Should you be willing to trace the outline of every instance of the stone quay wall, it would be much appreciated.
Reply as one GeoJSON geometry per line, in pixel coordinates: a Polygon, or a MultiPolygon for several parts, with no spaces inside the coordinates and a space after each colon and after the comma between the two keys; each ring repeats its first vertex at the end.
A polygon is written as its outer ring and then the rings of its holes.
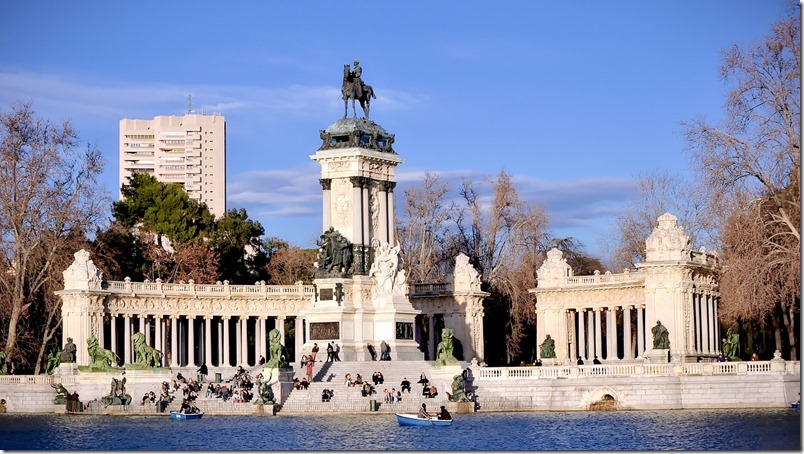
{"type": "MultiPolygon", "coordinates": [[[[595,403],[608,400],[613,410],[629,410],[744,408],[785,408],[795,401],[800,388],[800,362],[776,359],[769,361],[710,363],[623,364],[582,366],[570,365],[534,367],[482,367],[472,364],[466,389],[475,391],[478,412],[531,411],[590,411],[595,403]]],[[[76,391],[84,404],[109,393],[112,377],[120,378],[119,372],[58,376],[0,376],[0,399],[6,399],[6,411],[10,413],[63,413],[66,406],[52,404],[56,393],[50,384],[61,383],[71,392],[76,391]]],[[[136,404],[144,393],[158,388],[160,383],[173,375],[168,372],[153,374],[142,371],[129,371],[126,388],[136,404]]],[[[282,402],[290,390],[282,383],[282,402]]],[[[434,368],[428,375],[436,379],[438,369],[434,368]]],[[[243,414],[232,407],[232,414],[243,414]]],[[[226,409],[221,409],[217,414],[225,414],[226,409]]],[[[445,375],[451,377],[457,370],[445,375]]]]}
{"type": "Polygon", "coordinates": [[[589,411],[593,404],[609,399],[613,409],[622,410],[737,408],[784,408],[796,401],[800,386],[800,362],[773,360],[748,362],[661,364],[641,364],[489,368],[472,366],[471,386],[476,392],[479,411],[589,411]]]}

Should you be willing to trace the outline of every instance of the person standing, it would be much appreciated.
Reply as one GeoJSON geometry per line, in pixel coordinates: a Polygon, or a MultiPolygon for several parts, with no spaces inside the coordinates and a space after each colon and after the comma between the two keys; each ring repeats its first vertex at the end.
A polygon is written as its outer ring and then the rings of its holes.
{"type": "Polygon", "coordinates": [[[326,350],[327,354],[327,357],[326,362],[331,362],[333,361],[334,351],[332,344],[333,343],[328,343],[326,350]]]}
{"type": "Polygon", "coordinates": [[[336,361],[340,362],[341,360],[339,357],[339,352],[340,348],[337,343],[334,343],[333,360],[336,361]]]}
{"type": "Polygon", "coordinates": [[[312,349],[311,358],[312,361],[315,361],[316,359],[317,354],[319,350],[317,343],[314,343],[314,345],[312,349]]]}
{"type": "Polygon", "coordinates": [[[312,374],[313,372],[313,367],[314,363],[312,360],[307,362],[306,369],[307,378],[308,382],[312,382],[313,380],[312,374]]]}

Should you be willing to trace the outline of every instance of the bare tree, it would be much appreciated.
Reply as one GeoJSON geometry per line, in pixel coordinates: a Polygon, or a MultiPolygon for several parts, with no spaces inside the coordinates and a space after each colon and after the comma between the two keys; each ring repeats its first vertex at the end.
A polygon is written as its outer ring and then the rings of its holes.
{"type": "Polygon", "coordinates": [[[302,249],[297,246],[293,246],[285,244],[281,246],[272,252],[270,259],[266,266],[267,274],[270,276],[269,283],[276,285],[290,285],[300,281],[307,283],[311,283],[314,272],[313,264],[316,258],[317,251],[313,249],[306,250],[302,249]]]}
{"type": "Polygon", "coordinates": [[[448,189],[446,184],[442,184],[436,174],[427,172],[421,185],[405,189],[405,207],[403,215],[397,224],[396,238],[399,238],[404,269],[407,270],[409,280],[414,283],[435,282],[442,280],[446,274],[446,268],[453,258],[446,257],[444,242],[454,204],[446,200],[448,189]]]}
{"type": "Polygon", "coordinates": [[[701,119],[685,124],[689,148],[696,166],[701,171],[699,178],[713,189],[708,212],[726,214],[721,228],[724,232],[724,262],[722,299],[728,313],[752,317],[763,317],[773,312],[771,319],[777,331],[777,347],[782,351],[779,331],[784,324],[788,333],[791,354],[796,355],[794,324],[800,301],[800,182],[800,21],[792,16],[773,25],[771,33],[758,42],[746,47],[736,45],[725,52],[721,72],[724,79],[733,85],[726,102],[724,122],[714,125],[701,119]],[[777,323],[778,316],[785,323],[777,323]]]}
{"type": "Polygon", "coordinates": [[[82,147],[69,121],[57,125],[36,116],[29,103],[16,103],[9,112],[0,112],[0,232],[2,256],[5,271],[0,274],[0,292],[7,295],[8,317],[3,320],[5,339],[4,349],[10,360],[20,358],[17,346],[20,325],[30,313],[32,305],[44,304],[38,297],[52,277],[57,256],[71,233],[82,232],[98,220],[104,200],[98,193],[96,179],[102,170],[102,158],[100,152],[93,146],[82,147]]]}

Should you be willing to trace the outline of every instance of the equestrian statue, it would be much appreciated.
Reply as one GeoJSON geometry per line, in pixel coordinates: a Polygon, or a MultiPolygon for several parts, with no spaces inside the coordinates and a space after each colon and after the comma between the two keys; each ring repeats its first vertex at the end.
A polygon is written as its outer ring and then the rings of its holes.
{"type": "Polygon", "coordinates": [[[344,118],[348,116],[348,101],[352,99],[353,117],[356,117],[355,100],[359,101],[364,113],[365,120],[369,120],[370,102],[371,99],[376,97],[371,86],[365,84],[362,80],[362,70],[357,59],[355,58],[353,68],[350,69],[350,65],[344,65],[343,75],[342,94],[345,109],[344,118]]]}

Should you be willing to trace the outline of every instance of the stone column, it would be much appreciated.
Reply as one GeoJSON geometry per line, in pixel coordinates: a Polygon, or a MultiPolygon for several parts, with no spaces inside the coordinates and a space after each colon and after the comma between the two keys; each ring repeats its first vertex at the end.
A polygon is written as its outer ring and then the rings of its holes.
{"type": "Polygon", "coordinates": [[[704,294],[702,303],[702,316],[701,320],[702,330],[702,344],[702,353],[706,354],[711,353],[710,343],[709,326],[709,322],[710,316],[709,307],[708,294],[704,294]]]}
{"type": "Polygon", "coordinates": [[[602,359],[602,331],[601,316],[602,308],[594,308],[595,320],[595,355],[599,358],[597,359],[602,359]]]}
{"type": "Polygon", "coordinates": [[[230,349],[229,332],[230,316],[223,316],[222,319],[223,333],[222,364],[225,366],[231,366],[229,355],[230,349]]]}
{"type": "Polygon", "coordinates": [[[304,325],[303,319],[299,316],[296,316],[294,320],[295,320],[295,327],[294,325],[295,335],[294,342],[295,350],[294,354],[295,356],[294,361],[300,359],[304,341],[303,325],[304,325]]]}
{"type": "Polygon", "coordinates": [[[617,359],[616,344],[617,346],[616,337],[616,327],[616,323],[613,308],[609,307],[606,312],[607,327],[606,336],[606,352],[605,359],[610,360],[617,359]]]}
{"type": "Polygon", "coordinates": [[[429,314],[428,319],[428,346],[429,360],[434,362],[435,358],[435,348],[436,350],[435,340],[434,315],[435,314],[429,314]]]}
{"type": "Polygon", "coordinates": [[[178,347],[177,337],[178,325],[177,321],[178,315],[170,315],[171,325],[171,354],[170,367],[178,367],[178,352],[177,345],[178,347]]]}
{"type": "Polygon", "coordinates": [[[187,354],[187,367],[196,367],[195,358],[195,347],[196,343],[194,327],[194,323],[195,315],[187,315],[188,329],[187,354]]]}
{"type": "Polygon", "coordinates": [[[257,358],[255,365],[259,362],[258,361],[259,356],[266,356],[266,316],[260,316],[258,320],[259,320],[259,335],[257,336],[259,347],[257,350],[255,355],[257,358]]]}
{"type": "Polygon", "coordinates": [[[363,225],[362,212],[363,205],[362,200],[362,177],[351,177],[350,180],[353,186],[353,197],[352,195],[353,204],[352,208],[353,212],[353,218],[352,222],[354,235],[353,244],[358,245],[362,245],[364,242],[362,226],[363,225]]]}
{"type": "Polygon", "coordinates": [[[146,315],[142,316],[141,321],[141,325],[140,330],[145,336],[145,344],[151,346],[150,325],[150,316],[146,315]]]}
{"type": "Polygon", "coordinates": [[[322,227],[322,231],[327,231],[332,224],[331,215],[331,179],[320,179],[319,181],[322,187],[323,195],[323,206],[322,227]]]}
{"type": "MultiPolygon", "coordinates": [[[[584,318],[585,314],[585,308],[577,308],[578,320],[578,356],[586,360],[586,338],[584,318]]],[[[577,357],[572,359],[577,362],[577,357]]]]}
{"type": "Polygon", "coordinates": [[[645,341],[644,318],[644,305],[639,305],[636,307],[637,315],[637,357],[640,358],[644,357],[645,349],[645,341]]]}
{"type": "Polygon", "coordinates": [[[378,184],[378,191],[377,195],[379,200],[378,226],[376,226],[378,231],[378,239],[382,242],[389,242],[388,229],[388,202],[387,181],[380,181],[378,184]]]}
{"type": "Polygon", "coordinates": [[[715,337],[714,319],[713,298],[711,294],[707,294],[707,321],[709,337],[709,346],[708,353],[714,353],[717,349],[717,341],[715,337]]]}
{"type": "Polygon", "coordinates": [[[204,362],[208,367],[212,367],[212,328],[211,324],[213,316],[209,315],[204,316],[205,324],[204,332],[205,344],[205,355],[204,362]]]}
{"type": "Polygon", "coordinates": [[[632,330],[631,329],[631,317],[630,315],[632,306],[626,305],[623,310],[623,344],[624,354],[623,359],[634,359],[631,351],[632,348],[631,337],[632,330]]]}
{"type": "Polygon", "coordinates": [[[695,322],[695,350],[698,354],[702,352],[702,341],[701,343],[702,335],[701,312],[701,308],[700,293],[694,291],[693,296],[693,311],[695,322]]]}
{"type": "Polygon", "coordinates": [[[240,345],[239,354],[239,364],[245,367],[249,366],[248,365],[248,335],[247,331],[248,331],[247,323],[248,317],[241,316],[239,322],[239,332],[241,336],[239,340],[240,345]]]}
{"type": "Polygon", "coordinates": [[[719,321],[718,308],[718,299],[713,294],[712,298],[713,304],[713,312],[714,314],[713,319],[715,335],[715,342],[713,352],[716,353],[720,353],[722,349],[722,345],[720,341],[722,339],[719,321]]]}
{"type": "Polygon", "coordinates": [[[276,326],[279,331],[281,336],[279,341],[285,346],[286,338],[286,316],[277,316],[275,322],[276,326]]]}
{"type": "MultiPolygon", "coordinates": [[[[159,351],[164,353],[163,331],[162,328],[163,323],[163,319],[161,315],[155,315],[155,337],[154,348],[159,351]]],[[[165,355],[163,354],[158,366],[163,366],[164,357],[165,355]]]]}
{"type": "Polygon", "coordinates": [[[395,239],[394,235],[395,229],[395,215],[394,194],[393,192],[397,182],[386,182],[387,193],[388,207],[388,240],[389,244],[394,245],[395,243],[395,239]]]}
{"type": "Polygon", "coordinates": [[[110,327],[111,347],[111,351],[119,356],[120,356],[117,351],[117,344],[116,321],[117,315],[112,313],[110,320],[110,327]]]}
{"type": "Polygon", "coordinates": [[[124,314],[124,363],[132,364],[132,360],[131,353],[132,355],[131,338],[131,326],[132,322],[130,314],[124,314]]]}
{"type": "MultiPolygon", "coordinates": [[[[369,221],[371,217],[369,210],[370,210],[369,201],[370,201],[369,184],[369,179],[365,178],[362,190],[362,228],[363,244],[370,244],[371,236],[369,221]]],[[[367,268],[371,264],[366,264],[367,268]]],[[[368,261],[368,258],[364,259],[368,261]]]]}
{"type": "Polygon", "coordinates": [[[587,327],[588,333],[587,340],[587,359],[591,360],[595,353],[595,341],[594,318],[594,309],[590,309],[587,313],[587,327]]]}

